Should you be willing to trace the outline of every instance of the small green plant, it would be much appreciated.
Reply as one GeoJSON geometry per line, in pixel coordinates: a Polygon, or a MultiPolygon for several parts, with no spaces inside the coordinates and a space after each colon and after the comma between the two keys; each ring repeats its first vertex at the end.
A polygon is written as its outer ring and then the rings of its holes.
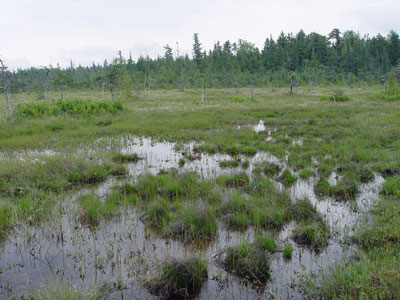
{"type": "Polygon", "coordinates": [[[283,252],[283,256],[288,259],[292,257],[293,249],[291,245],[289,244],[287,244],[284,248],[282,254],[283,252]]]}
{"type": "Polygon", "coordinates": [[[248,169],[250,165],[250,162],[247,160],[245,160],[242,164],[241,168],[242,167],[244,169],[248,169]]]}
{"type": "Polygon", "coordinates": [[[313,176],[314,174],[314,172],[312,170],[308,169],[304,169],[299,172],[299,177],[302,179],[307,179],[313,176]]]}
{"type": "Polygon", "coordinates": [[[184,158],[180,158],[178,162],[179,167],[181,167],[182,168],[185,164],[186,162],[184,158]]]}
{"type": "Polygon", "coordinates": [[[276,244],[275,240],[272,236],[268,236],[258,236],[255,238],[256,242],[257,243],[266,251],[267,251],[270,253],[274,252],[276,249],[276,244]]]}
{"type": "Polygon", "coordinates": [[[285,169],[280,177],[280,181],[282,182],[285,187],[289,187],[293,185],[296,181],[297,180],[296,176],[291,173],[288,169],[285,169]]]}

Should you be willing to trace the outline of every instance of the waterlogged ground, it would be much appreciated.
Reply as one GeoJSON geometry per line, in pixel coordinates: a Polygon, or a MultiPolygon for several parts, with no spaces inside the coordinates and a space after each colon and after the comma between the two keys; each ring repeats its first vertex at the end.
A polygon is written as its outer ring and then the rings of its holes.
{"type": "MultiPolygon", "coordinates": [[[[217,262],[225,247],[233,246],[244,240],[253,241],[254,233],[251,228],[243,232],[229,229],[220,221],[218,225],[218,232],[215,239],[202,247],[186,246],[178,240],[164,238],[143,224],[140,212],[133,207],[121,209],[121,214],[109,220],[102,220],[94,231],[79,223],[79,209],[76,203],[76,198],[93,190],[87,188],[77,191],[70,192],[63,202],[58,213],[52,220],[37,227],[23,226],[15,228],[1,245],[0,258],[0,284],[1,298],[6,299],[13,295],[23,295],[44,284],[55,282],[66,282],[85,289],[89,286],[102,286],[102,291],[109,299],[155,299],[143,286],[144,280],[154,274],[156,265],[162,260],[169,257],[183,258],[199,253],[208,259],[208,279],[199,293],[196,299],[298,299],[300,295],[297,286],[301,277],[312,272],[328,270],[330,266],[349,259],[354,252],[354,246],[344,241],[359,219],[363,217],[374,202],[378,200],[378,195],[384,178],[377,174],[371,183],[361,185],[356,201],[351,204],[347,202],[337,202],[330,198],[317,198],[314,192],[314,185],[320,178],[313,176],[306,180],[298,179],[293,186],[287,189],[279,181],[274,181],[276,189],[288,192],[293,201],[308,198],[322,215],[330,228],[331,236],[327,247],[318,251],[298,246],[290,237],[295,224],[290,222],[279,232],[275,233],[279,250],[289,242],[294,249],[292,259],[284,259],[280,251],[273,253],[271,265],[272,277],[265,286],[255,286],[224,271],[217,262]]],[[[177,168],[180,172],[195,171],[203,178],[213,178],[225,173],[246,172],[250,177],[256,163],[268,161],[287,168],[288,155],[282,160],[266,152],[259,152],[253,157],[238,156],[242,160],[249,160],[249,168],[221,168],[218,162],[233,159],[227,155],[217,154],[211,155],[197,154],[186,160],[184,166],[179,166],[179,161],[186,155],[193,152],[194,143],[182,144],[154,142],[150,138],[124,137],[116,143],[107,139],[98,140],[88,155],[100,149],[110,149],[115,146],[121,153],[128,154],[136,153],[141,159],[136,163],[127,164],[129,171],[129,178],[112,178],[95,189],[98,194],[104,198],[110,193],[112,186],[128,181],[134,181],[139,175],[148,172],[157,175],[161,169],[177,168]]],[[[20,159],[39,159],[43,156],[55,154],[51,151],[14,152],[13,156],[20,159]]],[[[268,131],[267,142],[273,142],[271,135],[274,128],[268,129],[261,120],[253,129],[258,132],[268,131]]],[[[329,179],[333,185],[337,179],[337,175],[333,172],[329,179]]],[[[302,145],[302,140],[293,140],[293,144],[302,145]]],[[[7,159],[4,155],[0,159],[7,159]]],[[[317,167],[316,161],[313,168],[317,167]]]]}

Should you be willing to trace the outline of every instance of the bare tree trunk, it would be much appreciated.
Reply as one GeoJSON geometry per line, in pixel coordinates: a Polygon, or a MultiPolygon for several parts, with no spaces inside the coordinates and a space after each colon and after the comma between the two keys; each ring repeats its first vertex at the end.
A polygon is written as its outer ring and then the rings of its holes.
{"type": "Polygon", "coordinates": [[[104,91],[105,83],[103,80],[102,85],[102,97],[104,97],[104,91]]]}
{"type": "Polygon", "coordinates": [[[148,82],[149,80],[148,91],[148,96],[150,96],[151,84],[151,80],[150,69],[149,71],[149,76],[148,80],[149,78],[148,82]]]}
{"type": "Polygon", "coordinates": [[[5,88],[5,92],[6,100],[8,108],[9,116],[12,116],[12,111],[11,106],[9,100],[8,92],[8,88],[6,86],[5,88]]]}
{"type": "Polygon", "coordinates": [[[181,80],[182,92],[185,92],[185,88],[184,73],[182,68],[181,71],[181,80]]]}
{"type": "Polygon", "coordinates": [[[5,92],[6,100],[7,103],[9,116],[12,116],[12,111],[9,99],[8,90],[9,82],[7,77],[7,73],[6,71],[7,67],[5,66],[3,61],[0,58],[0,68],[3,74],[4,74],[5,80],[5,86],[1,88],[3,88],[5,92]]]}
{"type": "Polygon", "coordinates": [[[204,85],[202,85],[202,89],[201,100],[201,104],[205,103],[204,102],[204,85]]]}
{"type": "Polygon", "coordinates": [[[293,79],[290,79],[290,95],[293,95],[293,79]]]}
{"type": "Polygon", "coordinates": [[[146,88],[146,84],[147,72],[145,72],[144,75],[144,96],[146,96],[147,92],[146,88]]]}
{"type": "Polygon", "coordinates": [[[63,91],[63,87],[62,86],[60,87],[61,91],[61,99],[64,99],[63,91]]]}
{"type": "Polygon", "coordinates": [[[47,90],[48,86],[47,83],[45,83],[44,88],[44,99],[48,98],[47,97],[47,90]]]}

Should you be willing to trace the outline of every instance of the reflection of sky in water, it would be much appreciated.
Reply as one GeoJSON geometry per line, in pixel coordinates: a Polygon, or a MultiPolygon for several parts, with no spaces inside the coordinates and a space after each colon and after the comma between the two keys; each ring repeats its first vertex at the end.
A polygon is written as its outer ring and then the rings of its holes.
{"type": "MultiPolygon", "coordinates": [[[[242,240],[252,240],[255,234],[251,228],[244,232],[226,230],[225,225],[219,222],[217,238],[202,250],[186,247],[179,241],[171,239],[167,240],[147,229],[140,220],[142,213],[132,208],[121,208],[121,216],[108,221],[102,221],[96,231],[91,231],[77,222],[79,212],[75,202],[76,196],[92,191],[86,188],[72,194],[62,204],[63,215],[61,219],[54,217],[50,222],[37,227],[23,226],[15,230],[3,244],[0,259],[2,274],[0,278],[1,290],[0,298],[6,299],[14,292],[20,292],[43,283],[59,280],[84,288],[93,285],[100,285],[105,282],[114,282],[122,279],[126,288],[121,291],[110,290],[112,294],[110,298],[121,298],[122,293],[125,298],[154,299],[141,285],[142,279],[150,275],[157,261],[166,257],[184,257],[200,251],[209,260],[209,278],[199,294],[198,299],[296,299],[300,297],[292,284],[299,272],[325,270],[352,253],[352,248],[345,250],[340,244],[346,231],[350,231],[362,213],[366,212],[373,202],[378,200],[378,193],[383,181],[382,176],[376,176],[372,183],[360,185],[357,203],[359,209],[355,212],[348,203],[336,202],[331,199],[317,199],[313,187],[318,178],[311,177],[307,180],[299,180],[287,191],[293,200],[309,198],[331,227],[332,237],[327,248],[318,253],[296,245],[290,238],[295,223],[287,224],[276,236],[280,248],[289,242],[294,248],[292,260],[284,260],[280,251],[272,255],[271,267],[273,274],[265,289],[258,290],[223,271],[216,262],[215,258],[225,247],[236,245],[242,240]]],[[[254,165],[258,162],[267,161],[276,163],[285,168],[286,164],[268,153],[257,153],[253,158],[239,157],[242,161],[248,159],[250,164],[248,169],[237,168],[220,169],[218,161],[234,159],[227,155],[219,154],[211,155],[199,154],[200,159],[191,161],[187,160],[183,168],[177,167],[183,152],[192,153],[193,143],[185,144],[179,151],[175,151],[175,144],[154,142],[147,138],[128,138],[121,141],[120,147],[121,153],[136,153],[142,158],[137,164],[127,164],[131,178],[120,179],[113,178],[95,189],[102,196],[107,195],[113,185],[134,179],[145,171],[156,175],[161,169],[177,168],[180,172],[195,171],[204,178],[212,178],[224,173],[244,171],[251,175],[254,165]]],[[[282,184],[274,180],[277,190],[284,190],[282,184]]],[[[335,185],[336,174],[332,174],[329,181],[335,185]]]]}

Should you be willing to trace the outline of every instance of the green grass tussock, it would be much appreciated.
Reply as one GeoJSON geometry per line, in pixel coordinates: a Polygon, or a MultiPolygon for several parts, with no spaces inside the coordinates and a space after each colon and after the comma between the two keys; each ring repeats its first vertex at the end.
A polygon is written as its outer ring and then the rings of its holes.
{"type": "Polygon", "coordinates": [[[183,299],[187,299],[200,291],[200,289],[208,276],[208,272],[207,261],[198,257],[186,259],[179,259],[171,258],[163,262],[160,266],[159,274],[154,278],[147,280],[145,285],[151,293],[164,299],[168,299],[172,297],[183,299]]]}
{"type": "Polygon", "coordinates": [[[230,248],[225,249],[226,256],[223,262],[224,267],[228,272],[232,272],[238,276],[257,284],[265,283],[270,277],[270,253],[263,248],[263,244],[254,244],[244,241],[238,245],[230,248]]]}

